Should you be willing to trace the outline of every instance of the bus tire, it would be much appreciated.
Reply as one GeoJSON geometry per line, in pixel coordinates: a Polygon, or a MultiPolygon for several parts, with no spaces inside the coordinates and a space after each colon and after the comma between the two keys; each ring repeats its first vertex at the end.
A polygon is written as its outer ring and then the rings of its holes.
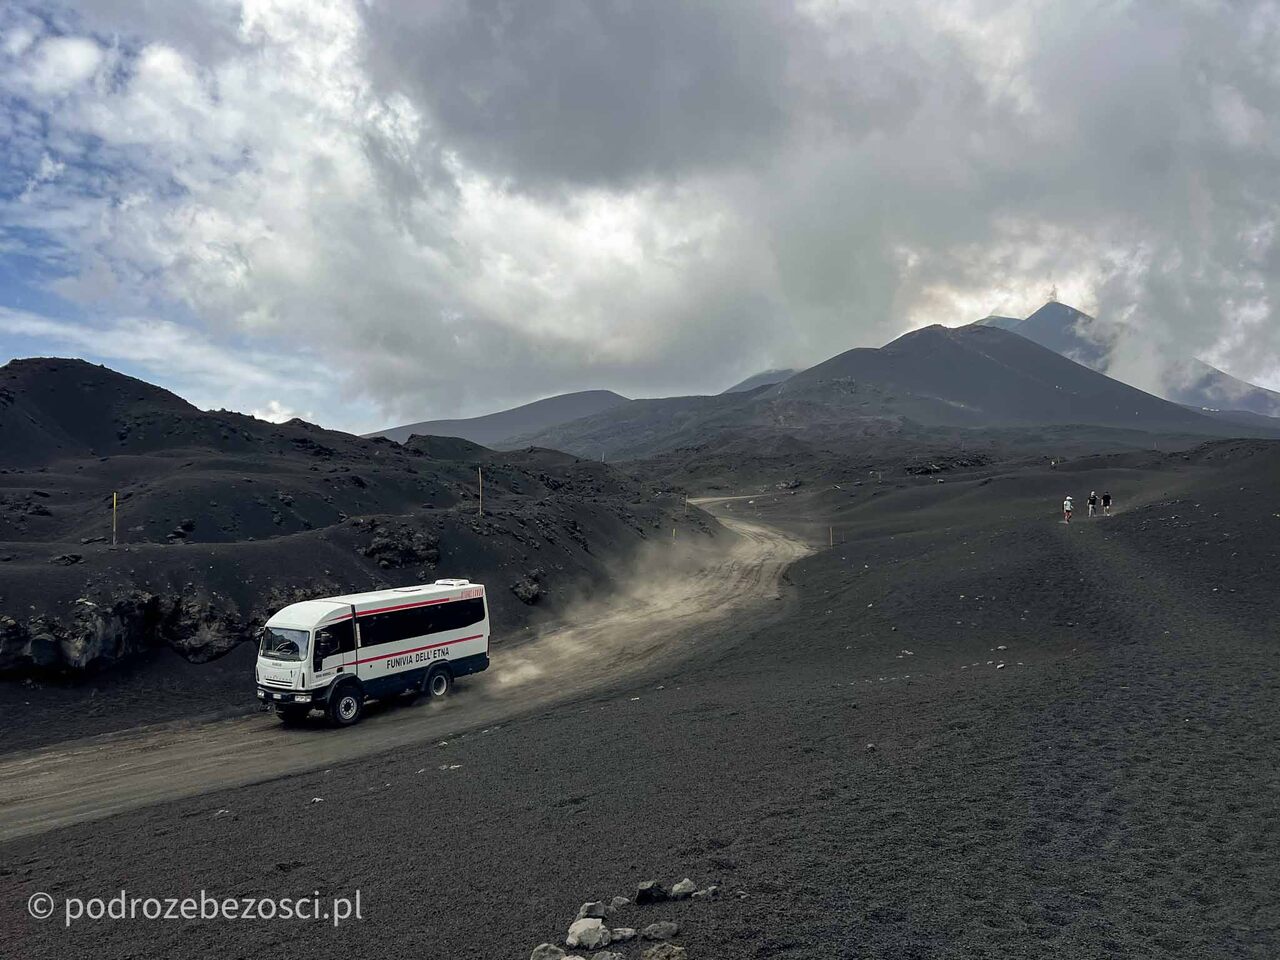
{"type": "Polygon", "coordinates": [[[282,724],[286,726],[296,726],[302,723],[310,712],[310,706],[281,706],[277,708],[277,714],[282,724]]]}
{"type": "Polygon", "coordinates": [[[423,688],[432,701],[441,700],[448,696],[452,691],[453,685],[453,677],[448,667],[437,667],[429,673],[424,684],[423,688]]]}
{"type": "Polygon", "coordinates": [[[351,726],[359,721],[363,712],[363,694],[358,684],[353,682],[346,682],[333,690],[328,700],[327,715],[331,724],[338,727],[351,726]]]}

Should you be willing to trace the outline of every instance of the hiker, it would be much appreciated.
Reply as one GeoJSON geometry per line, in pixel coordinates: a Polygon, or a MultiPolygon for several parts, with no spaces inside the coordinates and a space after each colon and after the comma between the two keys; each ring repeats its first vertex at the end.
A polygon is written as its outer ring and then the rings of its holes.
{"type": "Polygon", "coordinates": [[[1073,505],[1072,498],[1069,494],[1064,500],[1063,506],[1064,522],[1069,524],[1073,513],[1073,505]]]}
{"type": "Polygon", "coordinates": [[[1091,491],[1087,501],[1088,507],[1088,516],[1091,518],[1095,516],[1099,501],[1096,491],[1091,491]]]}
{"type": "Polygon", "coordinates": [[[1109,516],[1112,500],[1112,495],[1108,492],[1104,492],[1102,496],[1102,504],[1104,516],[1109,516]]]}

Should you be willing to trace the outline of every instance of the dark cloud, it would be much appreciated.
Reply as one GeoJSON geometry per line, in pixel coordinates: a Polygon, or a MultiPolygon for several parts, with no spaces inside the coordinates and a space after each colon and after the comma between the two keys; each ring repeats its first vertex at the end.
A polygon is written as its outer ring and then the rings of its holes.
{"type": "Polygon", "coordinates": [[[900,110],[911,96],[910,80],[873,46],[851,54],[830,43],[822,25],[788,4],[759,0],[699,3],[571,0],[533,4],[504,0],[435,3],[377,3],[365,8],[370,70],[384,88],[409,92],[468,161],[523,184],[608,186],[751,166],[814,123],[843,130],[865,130],[871,120],[900,110]]]}
{"type": "Polygon", "coordinates": [[[739,163],[785,135],[791,119],[787,109],[788,58],[798,20],[784,5],[746,0],[735,13],[720,5],[661,2],[560,2],[541,4],[485,0],[476,3],[380,4],[367,8],[371,70],[385,87],[409,91],[469,161],[520,180],[601,185],[739,163]]]}
{"type": "MultiPolygon", "coordinates": [[[[397,419],[474,412],[567,389],[605,386],[639,395],[716,388],[761,368],[810,364],[851,346],[882,342],[911,326],[1034,310],[1048,292],[1129,327],[1113,369],[1148,387],[1160,382],[1162,357],[1195,352],[1241,376],[1280,381],[1280,334],[1270,294],[1280,279],[1275,233],[1280,214],[1280,9],[1275,1],[1134,0],[1085,6],[1038,0],[813,0],[809,2],[478,2],[156,6],[116,0],[89,13],[95,37],[129,36],[125,50],[104,53],[118,86],[89,85],[4,120],[28,195],[0,213],[41,235],[47,269],[76,272],[61,288],[83,290],[114,276],[120,300],[164,314],[172,302],[216,339],[223,330],[341,357],[333,372],[336,417],[357,397],[397,419]],[[91,145],[109,189],[95,192],[74,156],[91,145]]],[[[22,67],[43,54],[34,41],[3,76],[15,103],[23,103],[22,67]]]]}

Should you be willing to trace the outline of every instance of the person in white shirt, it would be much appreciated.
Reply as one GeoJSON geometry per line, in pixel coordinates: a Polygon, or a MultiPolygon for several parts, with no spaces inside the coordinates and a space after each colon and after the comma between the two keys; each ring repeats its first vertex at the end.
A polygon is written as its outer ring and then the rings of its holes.
{"type": "Polygon", "coordinates": [[[1068,495],[1064,500],[1063,506],[1064,520],[1065,523],[1069,523],[1072,517],[1073,511],[1073,506],[1072,497],[1068,495]]]}

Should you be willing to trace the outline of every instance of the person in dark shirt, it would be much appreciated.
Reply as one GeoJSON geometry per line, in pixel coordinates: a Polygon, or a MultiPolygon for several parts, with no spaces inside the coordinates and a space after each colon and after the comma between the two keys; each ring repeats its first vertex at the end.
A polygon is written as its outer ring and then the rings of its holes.
{"type": "Polygon", "coordinates": [[[1109,517],[1112,500],[1112,495],[1108,492],[1104,492],[1102,496],[1102,502],[1103,514],[1109,517]]]}
{"type": "Polygon", "coordinates": [[[1091,517],[1095,516],[1099,501],[1096,491],[1091,491],[1087,501],[1088,505],[1088,516],[1091,517]]]}

